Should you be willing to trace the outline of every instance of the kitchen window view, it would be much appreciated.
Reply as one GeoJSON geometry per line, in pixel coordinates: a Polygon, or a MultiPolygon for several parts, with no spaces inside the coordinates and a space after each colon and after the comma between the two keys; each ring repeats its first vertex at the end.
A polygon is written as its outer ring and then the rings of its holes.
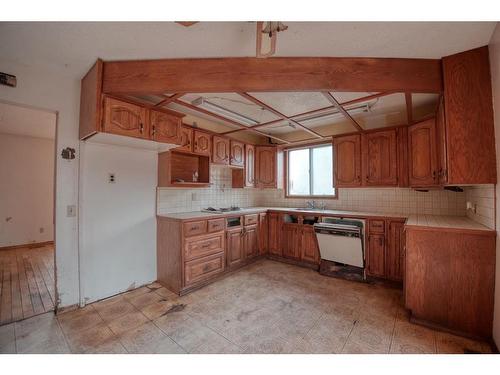
{"type": "Polygon", "coordinates": [[[292,197],[302,197],[306,196],[315,197],[336,197],[336,189],[332,186],[333,176],[332,149],[332,145],[321,145],[313,147],[289,150],[287,158],[287,196],[292,197]]]}

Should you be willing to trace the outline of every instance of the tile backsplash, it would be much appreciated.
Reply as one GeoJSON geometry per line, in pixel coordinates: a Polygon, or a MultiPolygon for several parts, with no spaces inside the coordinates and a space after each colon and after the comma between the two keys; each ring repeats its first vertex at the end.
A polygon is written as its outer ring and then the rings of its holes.
{"type": "MultiPolygon", "coordinates": [[[[343,188],[338,191],[338,199],[320,200],[315,201],[326,203],[327,208],[386,213],[409,214],[420,213],[440,215],[449,215],[466,216],[466,193],[443,190],[431,190],[427,192],[420,192],[407,188],[343,188]]],[[[158,188],[157,201],[157,210],[159,214],[167,213],[197,211],[207,206],[224,207],[234,205],[242,207],[262,206],[279,207],[305,207],[307,199],[290,199],[284,197],[284,189],[232,189],[231,184],[231,170],[226,167],[212,166],[211,171],[212,187],[200,189],[158,188]]],[[[484,213],[484,217],[489,217],[489,213],[482,209],[478,212],[484,213]]],[[[483,191],[480,195],[489,194],[483,191]]]]}
{"type": "Polygon", "coordinates": [[[473,220],[490,228],[495,229],[495,185],[478,185],[476,186],[471,186],[465,187],[466,202],[470,202],[473,207],[466,210],[466,215],[473,220]],[[474,210],[474,205],[475,207],[475,213],[474,210]]]}

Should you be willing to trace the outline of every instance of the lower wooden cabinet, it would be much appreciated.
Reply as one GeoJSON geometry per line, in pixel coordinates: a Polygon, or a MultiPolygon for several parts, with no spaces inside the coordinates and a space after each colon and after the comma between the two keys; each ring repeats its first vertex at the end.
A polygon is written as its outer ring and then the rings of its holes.
{"type": "Polygon", "coordinates": [[[282,255],[287,258],[298,259],[300,258],[300,248],[301,226],[298,224],[292,224],[284,223],[282,231],[282,255]]]}
{"type": "Polygon", "coordinates": [[[259,252],[262,256],[262,254],[266,254],[268,251],[269,229],[269,225],[268,214],[266,213],[262,213],[260,214],[259,215],[259,252]]]}
{"type": "Polygon", "coordinates": [[[253,225],[244,227],[244,232],[243,236],[244,240],[244,250],[246,259],[250,259],[259,255],[259,246],[258,229],[258,225],[253,225]]]}
{"type": "Polygon", "coordinates": [[[280,256],[282,255],[281,238],[281,230],[282,224],[281,219],[281,215],[277,213],[271,213],[268,215],[269,225],[269,233],[268,250],[270,254],[280,256]]]}
{"type": "Polygon", "coordinates": [[[404,253],[405,245],[404,226],[404,222],[392,221],[389,224],[388,233],[388,237],[386,253],[386,264],[385,268],[386,272],[386,278],[395,281],[403,281],[404,275],[404,253]]]}
{"type": "Polygon", "coordinates": [[[228,267],[232,267],[239,264],[243,262],[245,254],[244,253],[243,234],[243,230],[240,226],[236,229],[226,230],[226,235],[227,243],[226,241],[227,259],[227,263],[228,267]]]}
{"type": "Polygon", "coordinates": [[[369,234],[368,238],[367,255],[367,273],[372,276],[383,277],[385,276],[385,234],[369,234]]]}
{"type": "Polygon", "coordinates": [[[225,268],[224,252],[217,254],[187,262],[186,261],[184,275],[185,285],[189,286],[198,282],[203,281],[220,273],[224,272],[225,268]]]}
{"type": "Polygon", "coordinates": [[[318,263],[320,259],[320,255],[315,232],[313,226],[304,225],[301,232],[300,251],[300,260],[313,263],[318,263]]]}

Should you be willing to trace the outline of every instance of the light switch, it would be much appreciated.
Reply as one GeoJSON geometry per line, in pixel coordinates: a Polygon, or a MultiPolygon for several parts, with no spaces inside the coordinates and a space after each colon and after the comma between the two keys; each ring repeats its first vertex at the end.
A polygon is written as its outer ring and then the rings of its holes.
{"type": "Polygon", "coordinates": [[[76,215],[76,206],[74,205],[68,205],[67,208],[67,217],[75,217],[76,215]]]}
{"type": "Polygon", "coordinates": [[[108,176],[108,182],[110,183],[114,183],[116,182],[115,173],[109,173],[108,176]]]}

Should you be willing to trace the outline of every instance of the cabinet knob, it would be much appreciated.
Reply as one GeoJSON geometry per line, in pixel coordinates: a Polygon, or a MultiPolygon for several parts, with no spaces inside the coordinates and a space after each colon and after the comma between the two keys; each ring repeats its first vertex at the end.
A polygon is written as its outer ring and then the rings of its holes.
{"type": "Polygon", "coordinates": [[[154,136],[156,133],[156,129],[155,125],[152,125],[152,135],[154,136]]]}
{"type": "Polygon", "coordinates": [[[143,123],[140,123],[140,133],[142,134],[144,130],[144,126],[143,123]]]}

